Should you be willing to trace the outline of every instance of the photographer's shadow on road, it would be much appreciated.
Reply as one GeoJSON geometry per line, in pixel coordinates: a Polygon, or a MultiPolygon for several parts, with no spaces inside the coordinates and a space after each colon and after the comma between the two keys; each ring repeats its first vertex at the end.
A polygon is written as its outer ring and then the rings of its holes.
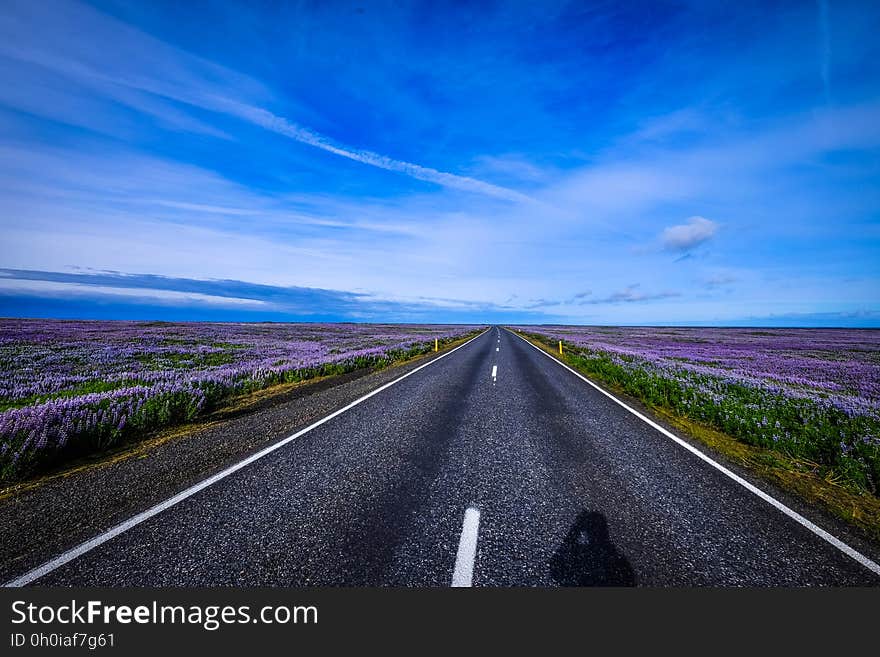
{"type": "Polygon", "coordinates": [[[634,572],[628,561],[610,541],[606,517],[599,512],[585,511],[580,514],[568,533],[565,540],[551,559],[551,574],[556,583],[562,586],[633,586],[637,583],[634,572]]]}

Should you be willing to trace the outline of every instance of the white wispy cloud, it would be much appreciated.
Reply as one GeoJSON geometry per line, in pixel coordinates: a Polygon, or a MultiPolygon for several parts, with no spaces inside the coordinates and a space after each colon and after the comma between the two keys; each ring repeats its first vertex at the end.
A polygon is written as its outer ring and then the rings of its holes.
{"type": "Polygon", "coordinates": [[[717,223],[713,221],[700,216],[693,216],[686,223],[667,227],[661,235],[661,242],[664,250],[676,252],[684,252],[694,248],[714,237],[719,227],[717,223]]]}
{"type": "Polygon", "coordinates": [[[403,174],[416,179],[463,191],[482,194],[514,202],[528,202],[533,200],[526,195],[516,191],[473,178],[440,171],[435,169],[396,159],[367,150],[358,149],[336,143],[329,138],[280,116],[274,114],[265,109],[226,99],[219,99],[217,107],[223,108],[229,113],[261,127],[322,150],[374,167],[403,174]]]}
{"type": "Polygon", "coordinates": [[[31,295],[43,297],[59,297],[63,298],[78,297],[133,300],[163,305],[195,304],[225,308],[261,309],[271,308],[270,304],[263,300],[205,294],[196,292],[146,288],[130,288],[102,285],[85,284],[62,281],[28,280],[3,278],[0,282],[0,295],[31,295]]]}
{"type": "Polygon", "coordinates": [[[625,287],[624,289],[616,291],[602,298],[591,299],[583,303],[593,305],[606,304],[633,303],[672,298],[680,296],[680,293],[672,291],[650,292],[645,292],[640,289],[640,284],[634,284],[625,287]]]}
{"type": "Polygon", "coordinates": [[[421,314],[439,311],[459,313],[500,313],[512,308],[490,302],[440,297],[387,295],[372,293],[357,293],[330,289],[263,285],[228,279],[208,280],[132,274],[115,271],[79,269],[63,272],[32,270],[0,269],[0,306],[7,298],[34,297],[65,301],[76,300],[101,303],[134,304],[179,308],[232,309],[248,312],[272,313],[288,316],[319,315],[323,313],[338,313],[347,318],[417,317],[421,314]]]}
{"type": "Polygon", "coordinates": [[[717,274],[704,279],[704,283],[706,287],[711,289],[730,285],[739,281],[740,279],[736,276],[724,274],[717,274]]]}
{"type": "MultiPolygon", "coordinates": [[[[78,3],[61,1],[42,8],[36,2],[14,5],[12,15],[0,21],[0,53],[14,60],[47,69],[116,101],[155,116],[166,123],[184,129],[225,137],[224,133],[187,116],[169,104],[168,100],[237,118],[302,143],[360,163],[450,188],[515,202],[530,202],[530,197],[517,191],[474,178],[442,171],[337,142],[329,137],[272,112],[253,99],[266,94],[259,84],[242,75],[189,54],[78,3]],[[87,42],[72,37],[56,15],[61,13],[66,22],[78,25],[94,37],[87,42]],[[38,25],[44,39],[21,38],[22,26],[38,25]],[[110,59],[104,46],[108,42],[115,43],[118,56],[110,59]]],[[[52,107],[33,108],[43,113],[53,113],[52,107]]],[[[0,90],[7,98],[14,90],[0,90]]],[[[11,98],[18,104],[25,102],[23,98],[11,98]]]]}

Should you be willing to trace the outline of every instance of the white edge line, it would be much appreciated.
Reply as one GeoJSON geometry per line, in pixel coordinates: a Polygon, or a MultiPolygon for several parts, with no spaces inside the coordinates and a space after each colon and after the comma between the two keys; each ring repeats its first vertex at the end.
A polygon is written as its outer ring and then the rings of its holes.
{"type": "Polygon", "coordinates": [[[456,557],[451,587],[471,587],[472,583],[478,536],[480,513],[476,506],[469,506],[465,511],[460,540],[456,557]]]}
{"type": "Polygon", "coordinates": [[[538,351],[563,367],[632,414],[704,461],[827,542],[874,573],[880,576],[880,565],[873,561],[778,500],[712,459],[701,451],[631,407],[566,364],[530,342],[520,335],[505,328],[538,351]]]}
{"type": "Polygon", "coordinates": [[[466,342],[370,392],[308,426],[183,491],[168,499],[138,514],[85,542],[67,551],[3,585],[4,588],[25,586],[154,516],[162,512],[276,450],[358,405],[364,401],[396,384],[426,367],[433,364],[469,344],[486,333],[488,329],[466,342]]]}

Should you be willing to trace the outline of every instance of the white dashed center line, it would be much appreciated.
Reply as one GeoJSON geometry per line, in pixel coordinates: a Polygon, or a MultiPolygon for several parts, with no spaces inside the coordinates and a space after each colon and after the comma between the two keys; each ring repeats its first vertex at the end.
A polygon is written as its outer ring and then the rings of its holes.
{"type": "Polygon", "coordinates": [[[494,365],[492,369],[492,373],[491,373],[493,380],[494,383],[497,378],[497,365],[494,365]]]}
{"type": "Polygon", "coordinates": [[[452,580],[452,587],[472,587],[473,573],[477,545],[480,513],[476,507],[469,506],[465,512],[460,540],[456,558],[452,580]]]}

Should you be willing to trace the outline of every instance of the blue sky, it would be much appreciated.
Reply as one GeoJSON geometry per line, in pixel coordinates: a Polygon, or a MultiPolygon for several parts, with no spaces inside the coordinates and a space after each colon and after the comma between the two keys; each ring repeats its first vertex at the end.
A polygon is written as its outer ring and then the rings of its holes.
{"type": "Polygon", "coordinates": [[[880,39],[880,5],[872,2],[542,2],[382,3],[82,2],[5,0],[0,21],[0,316],[254,320],[307,320],[880,326],[880,39]]]}

